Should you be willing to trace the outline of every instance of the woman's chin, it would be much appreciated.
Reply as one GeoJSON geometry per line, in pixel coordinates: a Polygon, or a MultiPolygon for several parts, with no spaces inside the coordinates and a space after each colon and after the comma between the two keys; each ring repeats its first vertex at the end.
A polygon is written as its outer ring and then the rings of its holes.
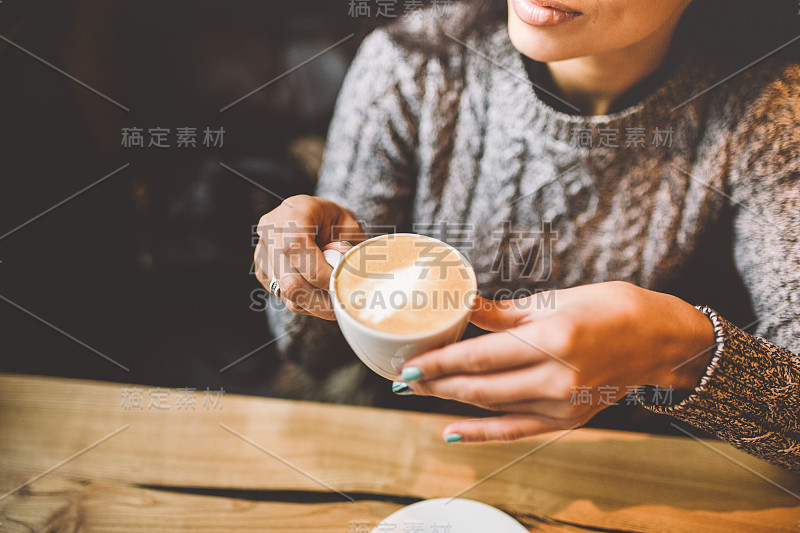
{"type": "Polygon", "coordinates": [[[576,48],[574,36],[548,34],[544,31],[530,27],[512,18],[509,22],[508,30],[510,39],[515,48],[524,55],[534,60],[542,62],[551,62],[567,60],[586,55],[576,48]]]}
{"type": "Polygon", "coordinates": [[[511,41],[515,48],[522,54],[536,61],[543,62],[553,62],[566,60],[581,56],[583,54],[575,53],[571,53],[568,47],[551,39],[542,39],[537,36],[523,35],[515,35],[515,32],[511,31],[509,33],[511,41]]]}

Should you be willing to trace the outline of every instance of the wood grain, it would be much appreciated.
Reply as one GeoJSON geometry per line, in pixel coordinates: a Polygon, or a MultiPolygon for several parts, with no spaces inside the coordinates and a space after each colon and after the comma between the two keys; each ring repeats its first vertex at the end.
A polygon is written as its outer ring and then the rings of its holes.
{"type": "MultiPolygon", "coordinates": [[[[749,456],[721,442],[707,441],[722,457],[692,439],[586,429],[576,430],[545,446],[557,433],[508,444],[446,446],[441,440],[441,429],[453,418],[435,415],[226,395],[220,409],[204,409],[200,391],[195,409],[177,409],[175,388],[170,390],[169,409],[127,409],[120,404],[127,385],[28,376],[0,375],[0,496],[115,432],[119,433],[11,495],[0,500],[0,531],[27,530],[133,531],[230,530],[289,531],[349,531],[351,520],[377,521],[405,504],[421,499],[454,496],[475,485],[461,496],[499,507],[536,531],[577,531],[598,530],[652,532],[691,531],[800,531],[800,500],[785,491],[800,495],[799,477],[749,456]],[[784,491],[747,470],[745,466],[781,486],[784,491]],[[514,461],[519,462],[491,477],[483,479],[514,461]]],[[[148,386],[139,386],[147,400],[148,386]]]]}

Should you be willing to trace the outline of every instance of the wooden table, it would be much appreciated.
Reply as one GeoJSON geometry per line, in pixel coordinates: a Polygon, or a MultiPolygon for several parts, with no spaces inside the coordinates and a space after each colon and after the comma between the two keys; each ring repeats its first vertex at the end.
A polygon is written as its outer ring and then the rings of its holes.
{"type": "MultiPolygon", "coordinates": [[[[229,395],[206,399],[204,391],[197,391],[194,409],[188,399],[193,392],[169,389],[164,409],[150,399],[152,387],[0,374],[0,531],[269,531],[363,532],[402,506],[423,499],[457,495],[495,505],[535,531],[714,532],[800,532],[800,501],[789,492],[800,495],[800,477],[748,456],[721,442],[585,429],[507,444],[477,445],[445,445],[439,435],[450,417],[229,395]]],[[[163,399],[164,388],[152,396],[163,399]]]]}

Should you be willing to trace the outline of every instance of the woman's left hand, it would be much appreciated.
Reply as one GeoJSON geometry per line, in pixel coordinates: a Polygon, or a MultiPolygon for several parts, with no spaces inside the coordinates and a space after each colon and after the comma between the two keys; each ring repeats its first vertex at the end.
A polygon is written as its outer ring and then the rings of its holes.
{"type": "Polygon", "coordinates": [[[689,304],[673,296],[646,290],[625,282],[608,282],[537,294],[520,300],[494,301],[478,298],[472,320],[478,327],[495,332],[420,355],[407,362],[393,389],[402,391],[406,382],[413,394],[437,396],[507,413],[497,417],[454,422],[445,428],[444,435],[448,442],[475,442],[517,439],[550,431],[572,428],[584,424],[595,414],[641,385],[681,388],[694,388],[708,363],[714,342],[713,326],[706,316],[689,304]],[[577,391],[581,392],[584,401],[575,401],[577,391]],[[601,393],[606,401],[600,406],[601,393]]]}

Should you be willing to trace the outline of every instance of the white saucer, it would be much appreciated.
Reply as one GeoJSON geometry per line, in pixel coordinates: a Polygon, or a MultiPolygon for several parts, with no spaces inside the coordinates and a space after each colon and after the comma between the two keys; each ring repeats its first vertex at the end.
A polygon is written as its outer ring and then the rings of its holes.
{"type": "Polygon", "coordinates": [[[489,505],[466,499],[440,498],[422,501],[400,509],[382,521],[371,533],[376,533],[413,531],[423,533],[485,533],[489,532],[508,533],[530,533],[527,529],[509,515],[489,505]]]}

